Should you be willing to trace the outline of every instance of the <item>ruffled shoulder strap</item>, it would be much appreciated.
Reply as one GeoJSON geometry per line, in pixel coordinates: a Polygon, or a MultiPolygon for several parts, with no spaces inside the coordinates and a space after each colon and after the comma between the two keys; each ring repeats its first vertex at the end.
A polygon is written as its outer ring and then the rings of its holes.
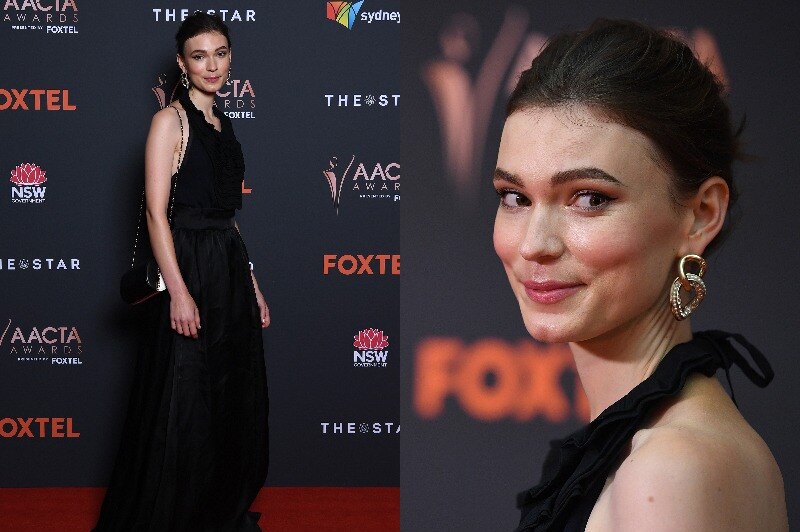
{"type": "Polygon", "coordinates": [[[620,453],[647,418],[651,410],[664,399],[678,394],[691,374],[699,372],[712,377],[720,367],[725,370],[730,385],[729,369],[734,364],[740,367],[745,375],[758,386],[765,387],[774,378],[774,373],[765,356],[741,335],[722,331],[710,330],[695,333],[691,341],[674,346],[660,362],[652,374],[623,397],[607,408],[593,421],[563,439],[553,440],[543,468],[542,479],[538,485],[519,494],[516,502],[522,513],[517,532],[533,530],[562,530],[568,518],[575,519],[576,506],[585,511],[579,514],[586,519],[620,453]],[[730,341],[735,340],[752,358],[761,373],[755,370],[730,341]]]}

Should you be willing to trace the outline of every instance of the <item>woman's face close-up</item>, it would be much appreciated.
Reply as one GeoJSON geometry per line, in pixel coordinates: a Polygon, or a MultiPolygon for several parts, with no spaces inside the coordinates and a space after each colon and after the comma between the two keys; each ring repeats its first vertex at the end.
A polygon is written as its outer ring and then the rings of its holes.
{"type": "Polygon", "coordinates": [[[676,259],[687,251],[686,242],[691,223],[687,208],[677,204],[670,191],[670,178],[665,165],[658,163],[656,145],[640,131],[611,121],[586,106],[580,104],[547,108],[528,108],[514,112],[505,121],[493,183],[500,196],[494,231],[494,247],[504,266],[527,328],[532,337],[545,342],[576,342],[595,338],[669,311],[667,293],[675,271],[676,259]]]}
{"type": "Polygon", "coordinates": [[[220,32],[209,32],[199,34],[186,40],[184,44],[184,53],[183,60],[191,85],[209,93],[214,93],[220,90],[227,79],[230,66],[231,55],[227,39],[220,32]]]}

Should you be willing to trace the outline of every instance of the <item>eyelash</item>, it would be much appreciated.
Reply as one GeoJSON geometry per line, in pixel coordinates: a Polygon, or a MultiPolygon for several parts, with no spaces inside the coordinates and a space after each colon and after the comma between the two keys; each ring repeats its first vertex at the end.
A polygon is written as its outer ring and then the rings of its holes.
{"type": "Polygon", "coordinates": [[[614,199],[604,194],[597,191],[591,190],[583,190],[576,193],[573,197],[573,200],[582,196],[591,196],[598,197],[603,199],[603,203],[599,205],[584,207],[578,207],[579,209],[590,212],[600,210],[606,208],[610,202],[614,199]]]}
{"type": "MultiPolygon", "coordinates": [[[[227,53],[226,51],[222,51],[217,54],[220,57],[224,57],[228,54],[227,53]]],[[[197,55],[192,57],[196,60],[198,61],[203,59],[203,56],[201,55],[197,55]]]]}
{"type": "MultiPolygon", "coordinates": [[[[529,206],[530,202],[526,197],[516,190],[510,189],[496,189],[495,191],[500,199],[501,207],[510,210],[529,206]],[[508,205],[503,201],[508,194],[512,194],[517,195],[520,199],[528,202],[528,205],[524,205],[512,206],[508,205]]],[[[600,205],[588,206],[584,207],[580,206],[575,206],[579,209],[585,212],[594,212],[606,208],[615,199],[607,195],[594,190],[582,190],[575,193],[572,197],[572,204],[579,198],[585,196],[592,196],[602,198],[603,203],[600,205]]]]}
{"type": "Polygon", "coordinates": [[[523,198],[527,200],[523,195],[516,191],[511,189],[496,189],[495,191],[500,199],[500,203],[501,207],[510,210],[521,207],[528,206],[526,205],[520,205],[516,207],[511,206],[507,205],[504,201],[506,195],[511,194],[515,194],[521,199],[523,198]]]}

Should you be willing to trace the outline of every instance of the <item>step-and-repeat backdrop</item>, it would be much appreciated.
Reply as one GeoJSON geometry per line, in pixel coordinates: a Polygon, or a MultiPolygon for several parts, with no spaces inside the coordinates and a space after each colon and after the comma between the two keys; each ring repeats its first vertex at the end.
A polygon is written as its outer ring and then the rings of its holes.
{"type": "Polygon", "coordinates": [[[0,176],[0,320],[0,486],[104,486],[108,480],[122,425],[135,354],[133,309],[123,304],[118,296],[119,277],[129,266],[144,171],[144,144],[152,115],[171,100],[177,79],[174,35],[182,19],[198,9],[216,11],[229,26],[232,40],[232,80],[218,93],[217,106],[231,117],[246,158],[243,209],[236,214],[254,271],[271,310],[272,323],[264,333],[270,395],[270,486],[399,486],[399,213],[403,171],[400,153],[400,0],[265,2],[253,0],[108,2],[84,0],[3,0],[0,15],[0,43],[6,52],[0,70],[0,176]]]}
{"type": "Polygon", "coordinates": [[[709,261],[708,295],[692,320],[695,329],[716,328],[743,333],[769,357],[777,375],[768,389],[757,388],[735,368],[731,371],[736,397],[743,414],[769,445],[783,472],[792,526],[800,527],[800,454],[797,446],[800,411],[796,381],[800,373],[795,336],[798,320],[800,255],[796,250],[799,182],[797,176],[800,105],[797,98],[800,13],[795,3],[665,2],[517,2],[468,0],[442,3],[405,0],[402,51],[403,101],[402,135],[405,172],[410,177],[403,209],[402,242],[404,265],[401,296],[403,356],[401,373],[403,422],[401,511],[403,530],[511,531],[519,519],[514,496],[537,483],[549,439],[565,436],[585,422],[588,414],[569,352],[564,346],[541,346],[530,339],[491,240],[498,200],[491,183],[503,121],[503,108],[520,71],[526,67],[548,37],[564,29],[580,29],[599,16],[635,18],[679,33],[727,84],[735,120],[747,114],[746,150],[759,159],[734,167],[741,194],[731,237],[709,261]]]}

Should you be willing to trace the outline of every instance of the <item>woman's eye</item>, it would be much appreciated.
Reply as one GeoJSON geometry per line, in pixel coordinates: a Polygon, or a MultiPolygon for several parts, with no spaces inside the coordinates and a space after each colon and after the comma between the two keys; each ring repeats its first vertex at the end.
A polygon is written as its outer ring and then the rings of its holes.
{"type": "Polygon", "coordinates": [[[501,204],[508,208],[516,208],[530,205],[530,201],[524,196],[518,192],[511,190],[496,190],[496,192],[500,198],[501,204]]]}
{"type": "Polygon", "coordinates": [[[193,59],[198,60],[198,61],[202,59],[202,56],[201,55],[200,55],[193,56],[193,59]]]}
{"type": "Polygon", "coordinates": [[[218,56],[220,57],[224,57],[228,54],[227,53],[226,51],[222,51],[218,53],[218,56]]]}
{"type": "Polygon", "coordinates": [[[577,193],[574,197],[573,205],[583,210],[590,211],[601,209],[607,206],[612,200],[610,197],[595,191],[582,191],[577,193]]]}

